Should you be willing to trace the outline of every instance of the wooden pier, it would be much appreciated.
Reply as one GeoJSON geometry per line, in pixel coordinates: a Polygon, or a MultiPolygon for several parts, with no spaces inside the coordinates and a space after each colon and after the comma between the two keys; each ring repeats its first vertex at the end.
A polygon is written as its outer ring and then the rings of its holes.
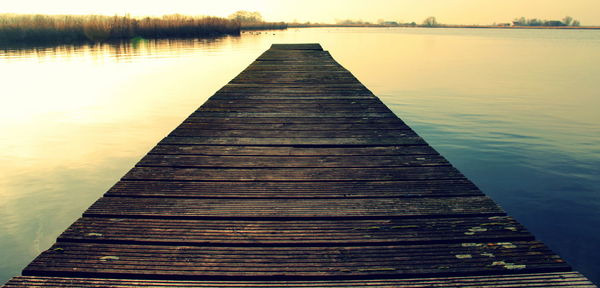
{"type": "Polygon", "coordinates": [[[383,103],[317,44],[286,44],[273,46],[211,98],[165,138],[57,239],[57,243],[39,256],[4,287],[403,287],[595,287],[515,221],[386,107],[383,103]]]}

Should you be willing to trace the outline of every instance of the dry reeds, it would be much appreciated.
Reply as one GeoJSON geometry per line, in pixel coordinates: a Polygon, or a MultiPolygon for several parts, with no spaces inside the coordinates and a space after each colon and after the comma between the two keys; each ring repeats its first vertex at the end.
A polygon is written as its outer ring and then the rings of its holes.
{"type": "Polygon", "coordinates": [[[209,37],[223,35],[240,35],[240,22],[216,17],[195,17],[179,15],[167,15],[160,18],[153,18],[149,17],[138,19],[127,16],[111,16],[37,15],[0,14],[0,43],[66,43],[90,41],[97,42],[111,40],[121,40],[139,37],[154,39],[167,38],[190,38],[209,37]]]}

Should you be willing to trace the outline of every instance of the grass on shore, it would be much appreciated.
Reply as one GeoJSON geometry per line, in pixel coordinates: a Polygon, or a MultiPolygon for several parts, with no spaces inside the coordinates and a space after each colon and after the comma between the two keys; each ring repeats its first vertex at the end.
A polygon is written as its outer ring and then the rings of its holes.
{"type": "Polygon", "coordinates": [[[92,41],[97,42],[112,40],[124,40],[139,37],[152,39],[171,38],[186,38],[207,37],[225,35],[239,35],[241,26],[238,21],[215,17],[195,17],[179,15],[168,15],[158,18],[147,17],[138,19],[127,16],[98,16],[94,15],[88,16],[66,15],[32,15],[0,14],[0,43],[68,43],[92,41]]]}

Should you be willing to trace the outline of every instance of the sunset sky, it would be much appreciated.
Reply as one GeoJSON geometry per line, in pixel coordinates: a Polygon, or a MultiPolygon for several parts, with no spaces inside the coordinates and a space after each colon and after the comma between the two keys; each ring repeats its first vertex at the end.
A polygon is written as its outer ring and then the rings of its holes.
{"type": "Polygon", "coordinates": [[[106,14],[159,15],[177,13],[192,15],[203,15],[226,16],[238,10],[259,11],[267,21],[334,22],[338,19],[360,19],[374,22],[380,19],[407,22],[420,22],[427,17],[435,15],[440,23],[455,24],[490,24],[496,22],[508,22],[517,17],[524,16],[528,18],[561,19],[568,14],[586,25],[600,25],[600,0],[572,0],[566,1],[550,0],[253,0],[221,0],[217,1],[179,0],[162,1],[148,0],[109,0],[97,1],[65,0],[20,0],[18,1],[4,1],[0,7],[0,13],[86,14],[106,14]]]}

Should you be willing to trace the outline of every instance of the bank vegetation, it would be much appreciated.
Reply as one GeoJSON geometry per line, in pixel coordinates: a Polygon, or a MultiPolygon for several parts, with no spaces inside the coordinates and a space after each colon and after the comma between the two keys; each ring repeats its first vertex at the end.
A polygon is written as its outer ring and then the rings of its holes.
{"type": "Polygon", "coordinates": [[[186,16],[177,14],[158,17],[150,17],[136,18],[128,16],[74,15],[38,15],[0,14],[0,43],[24,44],[73,43],[90,41],[97,42],[116,40],[126,40],[139,37],[150,39],[175,38],[192,38],[213,37],[225,35],[239,35],[241,27],[240,21],[224,18],[204,16],[200,17],[186,16]]]}

